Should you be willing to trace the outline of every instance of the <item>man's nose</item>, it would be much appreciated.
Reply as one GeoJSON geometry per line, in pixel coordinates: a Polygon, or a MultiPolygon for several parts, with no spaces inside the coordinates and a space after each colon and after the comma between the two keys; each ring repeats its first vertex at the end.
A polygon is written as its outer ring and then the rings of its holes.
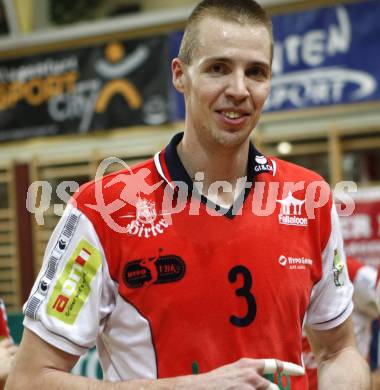
{"type": "Polygon", "coordinates": [[[226,89],[226,95],[236,100],[243,100],[249,96],[249,92],[248,90],[246,76],[244,72],[242,71],[236,71],[231,73],[228,81],[228,85],[226,89]]]}

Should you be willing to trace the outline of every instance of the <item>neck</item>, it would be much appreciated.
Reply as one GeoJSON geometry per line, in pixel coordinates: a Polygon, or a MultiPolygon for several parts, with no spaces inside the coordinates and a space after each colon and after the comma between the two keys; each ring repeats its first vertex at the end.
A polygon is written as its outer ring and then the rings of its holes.
{"type": "Polygon", "coordinates": [[[247,175],[247,168],[249,144],[248,138],[243,144],[227,148],[224,146],[217,146],[209,147],[198,142],[193,142],[185,133],[184,137],[177,147],[178,154],[185,168],[189,175],[193,180],[197,172],[204,172],[203,189],[203,194],[218,204],[222,203],[227,206],[231,205],[236,197],[240,192],[241,188],[236,188],[237,180],[247,175]],[[232,193],[224,192],[221,188],[216,194],[211,194],[209,190],[212,183],[218,181],[229,182],[232,188],[232,193]]]}

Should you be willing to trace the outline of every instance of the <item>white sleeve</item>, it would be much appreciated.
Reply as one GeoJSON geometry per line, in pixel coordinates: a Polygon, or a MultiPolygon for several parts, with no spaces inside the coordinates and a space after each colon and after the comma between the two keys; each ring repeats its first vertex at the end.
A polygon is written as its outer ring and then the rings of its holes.
{"type": "Polygon", "coordinates": [[[104,318],[111,312],[114,305],[113,287],[103,249],[93,225],[87,217],[76,208],[69,204],[54,231],[46,248],[42,267],[32,289],[30,296],[23,309],[25,316],[24,325],[48,343],[70,354],[81,355],[88,349],[94,346],[104,318]]]}
{"type": "Polygon", "coordinates": [[[322,254],[322,276],[320,281],[313,287],[309,306],[306,319],[306,323],[312,328],[316,330],[325,330],[333,328],[344,322],[349,316],[353,309],[352,297],[353,291],[353,286],[349,279],[344,250],[342,237],[339,224],[339,219],[335,207],[332,205],[331,216],[331,233],[327,244],[322,254]]]}

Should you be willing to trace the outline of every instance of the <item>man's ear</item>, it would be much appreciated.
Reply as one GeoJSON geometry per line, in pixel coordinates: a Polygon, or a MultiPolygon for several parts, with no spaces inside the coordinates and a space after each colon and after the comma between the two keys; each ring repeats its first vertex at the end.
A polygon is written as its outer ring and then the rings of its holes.
{"type": "Polygon", "coordinates": [[[181,93],[184,93],[184,80],[185,76],[184,71],[184,65],[180,60],[179,58],[174,58],[171,65],[172,71],[172,82],[177,91],[181,93]]]}

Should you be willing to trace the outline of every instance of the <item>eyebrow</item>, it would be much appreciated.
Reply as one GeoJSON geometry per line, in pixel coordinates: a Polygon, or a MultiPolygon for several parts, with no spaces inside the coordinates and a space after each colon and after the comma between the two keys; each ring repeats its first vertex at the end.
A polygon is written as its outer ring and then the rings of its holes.
{"type": "MultiPolygon", "coordinates": [[[[206,65],[213,62],[221,62],[228,63],[230,64],[234,62],[233,60],[227,57],[208,57],[208,58],[204,60],[203,64],[207,64],[206,65]]],[[[255,66],[259,65],[260,66],[270,69],[270,64],[262,61],[252,61],[248,63],[248,67],[255,66]]]]}

